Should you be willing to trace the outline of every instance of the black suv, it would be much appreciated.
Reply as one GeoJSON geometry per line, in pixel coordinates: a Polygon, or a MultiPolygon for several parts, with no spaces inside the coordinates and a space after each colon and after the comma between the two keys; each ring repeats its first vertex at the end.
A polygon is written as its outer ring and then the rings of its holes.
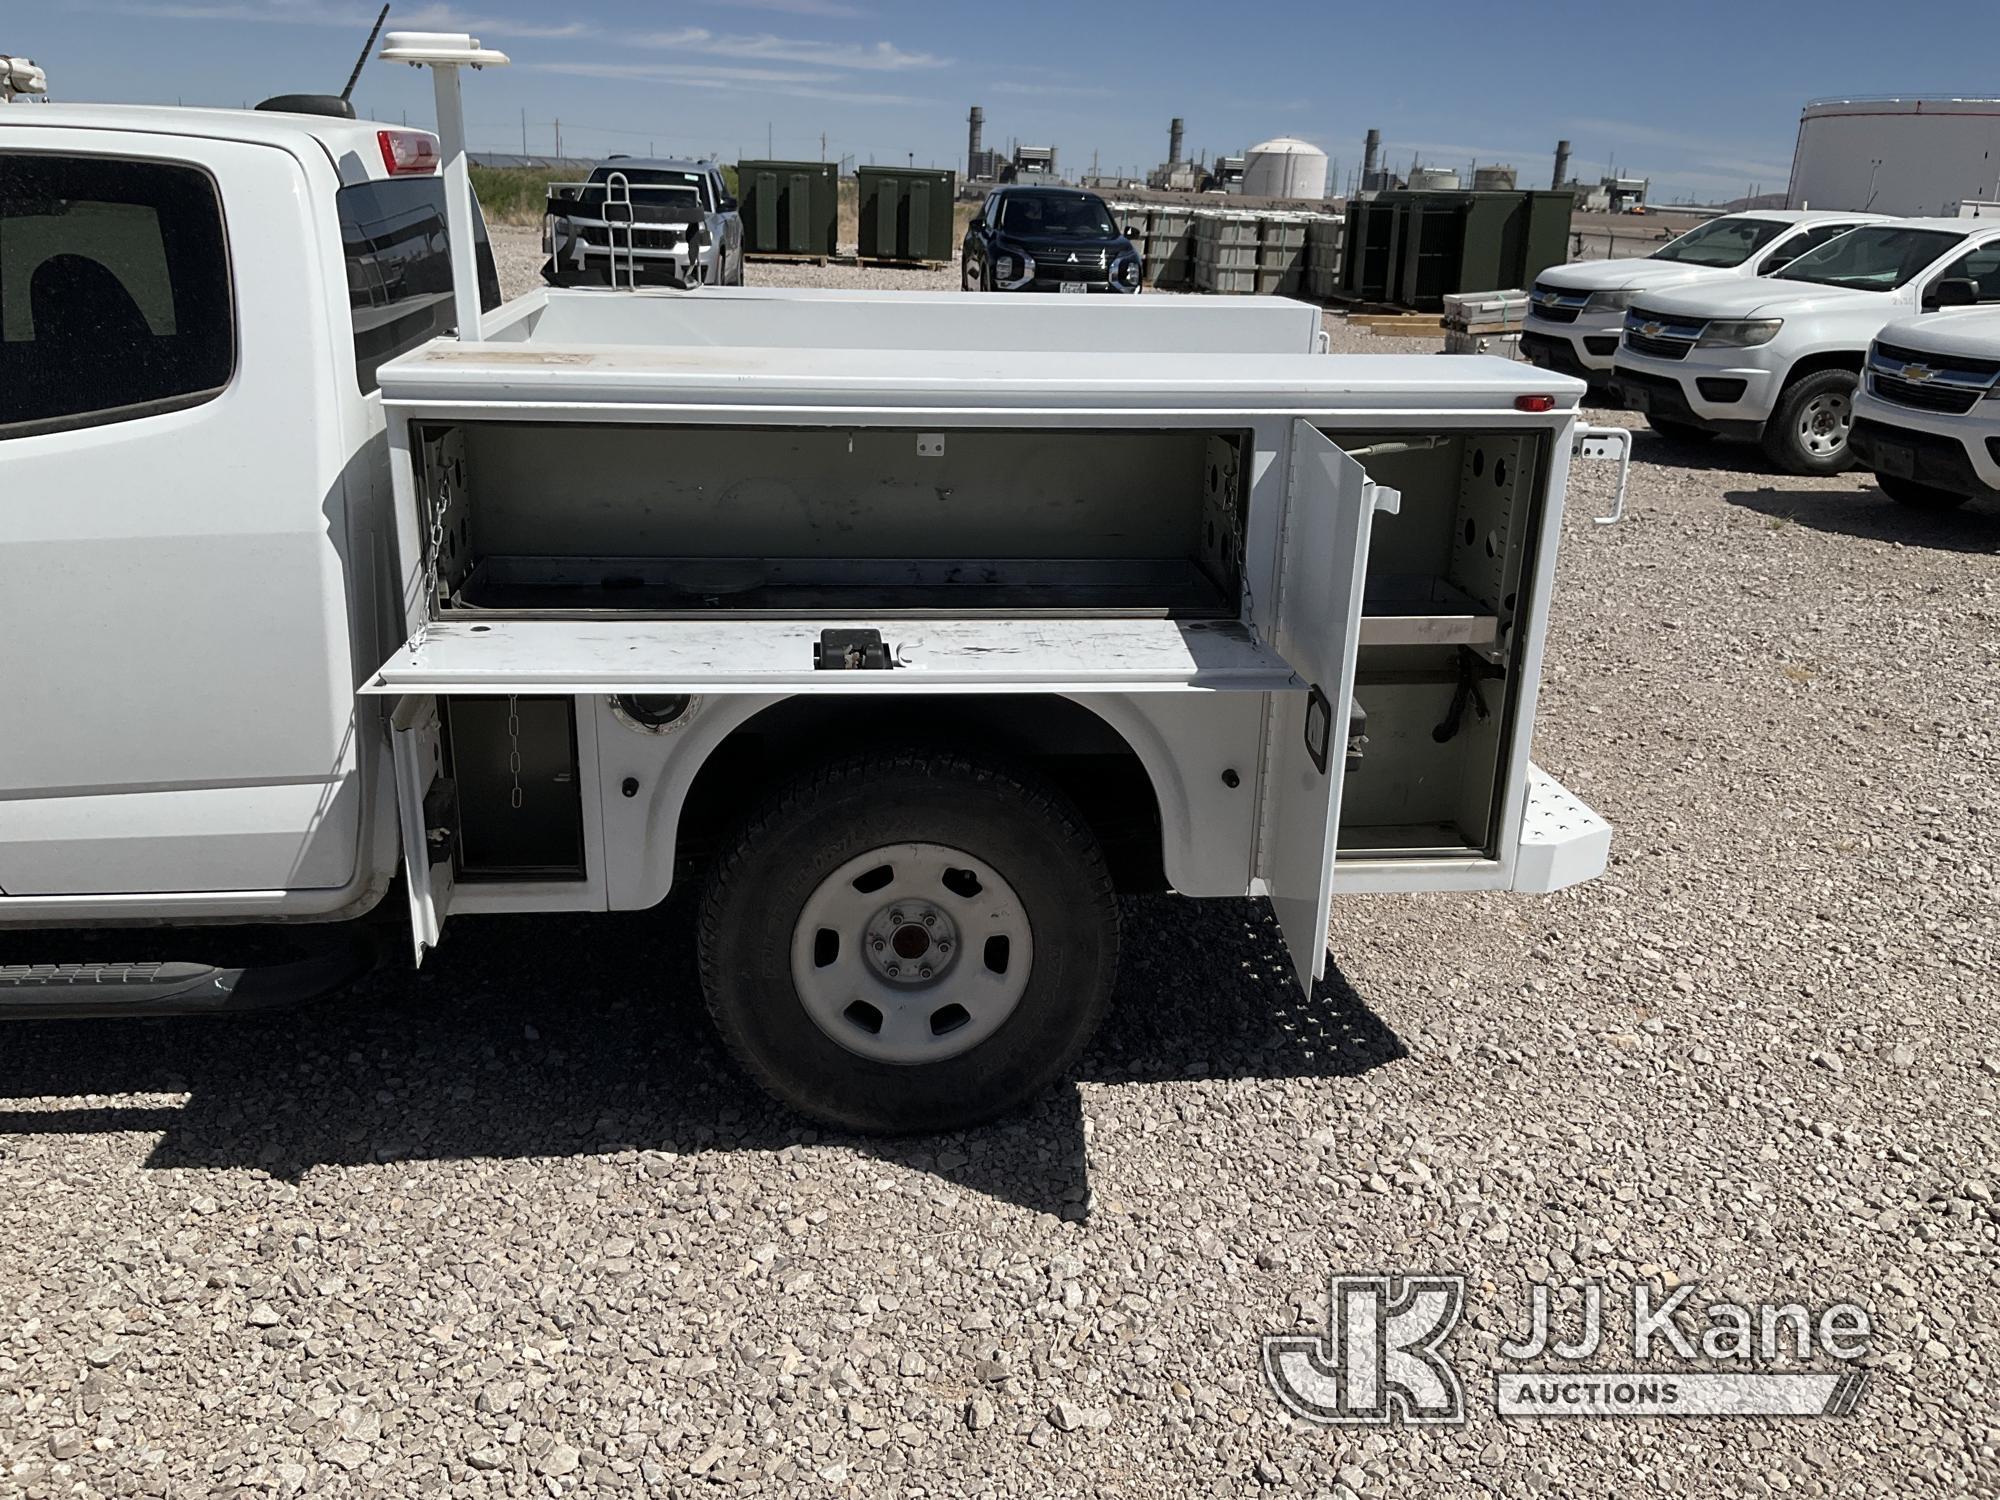
{"type": "Polygon", "coordinates": [[[969,224],[962,248],[963,284],[966,290],[1137,293],[1142,283],[1142,260],[1126,232],[1120,231],[1104,201],[1095,194],[1074,189],[1047,187],[1003,187],[993,192],[969,224]]]}

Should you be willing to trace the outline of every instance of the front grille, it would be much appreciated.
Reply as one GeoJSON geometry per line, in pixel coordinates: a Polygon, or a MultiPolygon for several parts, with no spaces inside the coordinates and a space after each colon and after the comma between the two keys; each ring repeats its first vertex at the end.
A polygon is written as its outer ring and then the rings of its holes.
{"type": "Polygon", "coordinates": [[[1076,282],[1101,283],[1108,280],[1108,270],[1091,263],[1070,264],[1065,262],[1050,263],[1038,261],[1036,265],[1037,278],[1054,282],[1076,282]]]}
{"type": "Polygon", "coordinates": [[[1915,382],[1887,374],[1878,369],[1872,373],[1872,388],[1875,395],[1886,401],[1913,409],[1954,414],[1970,412],[1983,396],[1979,390],[1925,382],[1915,382]]]}
{"type": "Polygon", "coordinates": [[[1693,345],[1691,341],[1676,338],[1648,337],[1628,329],[1624,336],[1625,345],[1633,351],[1655,357],[1671,360],[1683,360],[1693,345]]]}
{"type": "Polygon", "coordinates": [[[1951,414],[1967,414],[2000,380],[2000,361],[1960,355],[1938,355],[1880,342],[1870,351],[1869,372],[1873,393],[1884,400],[1912,409],[1951,414]]]}
{"type": "Polygon", "coordinates": [[[1588,302],[1588,294],[1567,292],[1561,289],[1537,283],[1531,294],[1530,309],[1538,318],[1555,323],[1573,323],[1588,302]]]}

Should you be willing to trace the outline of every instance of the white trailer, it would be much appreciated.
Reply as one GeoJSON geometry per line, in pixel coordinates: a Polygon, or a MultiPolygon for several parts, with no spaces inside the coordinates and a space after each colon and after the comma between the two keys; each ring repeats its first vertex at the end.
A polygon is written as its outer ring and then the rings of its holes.
{"type": "MultiPolygon", "coordinates": [[[[1296,304],[1135,299],[549,290],[484,310],[455,122],[456,76],[439,89],[445,160],[391,128],[301,115],[53,106],[0,120],[9,192],[0,424],[0,627],[20,648],[0,658],[0,923],[20,928],[239,921],[352,923],[402,881],[419,960],[457,913],[648,909],[700,858],[704,988],[732,1052],[781,1099],[849,1128],[941,1128],[1009,1109],[1066,1069],[1106,1006],[1116,962],[1118,890],[1270,898],[1304,985],[1323,975],[1334,891],[1553,890],[1601,871],[1610,830],[1528,759],[1580,384],[1502,360],[1324,356],[1315,310],[1296,304]]],[[[0,1015],[130,1014],[239,1009],[325,986],[326,968],[262,975],[177,965],[23,966],[0,974],[0,1015]]],[[[454,66],[482,55],[468,38],[390,36],[390,54],[454,66]]]]}

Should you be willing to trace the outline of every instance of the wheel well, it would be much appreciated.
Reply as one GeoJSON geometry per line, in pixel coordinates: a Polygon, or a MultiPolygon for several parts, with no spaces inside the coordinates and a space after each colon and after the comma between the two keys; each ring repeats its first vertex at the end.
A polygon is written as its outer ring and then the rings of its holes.
{"type": "Polygon", "coordinates": [[[1863,369],[1864,352],[1848,350],[1829,350],[1801,357],[1787,372],[1782,389],[1809,375],[1832,369],[1845,370],[1858,376],[1863,369]]]}
{"type": "Polygon", "coordinates": [[[775,786],[817,763],[870,747],[894,744],[938,747],[1026,766],[1068,794],[1101,843],[1117,887],[1123,893],[1167,890],[1161,813],[1151,776],[1125,737],[1092,710],[1059,695],[1024,694],[987,696],[915,695],[904,697],[796,695],[753,715],[713,748],[697,773],[681,806],[675,845],[678,857],[706,860],[722,837],[775,786]]]}

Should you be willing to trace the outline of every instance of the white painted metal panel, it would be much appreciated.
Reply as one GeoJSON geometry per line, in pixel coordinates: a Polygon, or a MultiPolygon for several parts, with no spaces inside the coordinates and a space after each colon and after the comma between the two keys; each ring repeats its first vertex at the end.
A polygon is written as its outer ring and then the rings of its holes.
{"type": "Polygon", "coordinates": [[[1589,806],[1537,766],[1529,764],[1526,804],[1514,872],[1513,889],[1524,892],[1548,893],[1594,878],[1606,869],[1611,838],[1611,826],[1589,806]]]}
{"type": "Polygon", "coordinates": [[[1360,465],[1306,421],[1293,423],[1275,643],[1311,691],[1273,696],[1268,714],[1263,773],[1263,816],[1256,871],[1271,902],[1305,989],[1324,974],[1350,699],[1353,688],[1370,529],[1374,511],[1397,509],[1398,493],[1375,485],[1360,465]]]}
{"type": "Polygon", "coordinates": [[[440,718],[434,696],[410,695],[397,704],[391,723],[400,835],[403,849],[406,891],[411,914],[414,961],[420,966],[427,950],[436,946],[451,907],[455,883],[455,863],[450,857],[433,862],[427,834],[425,804],[428,791],[441,772],[443,764],[440,718]]]}
{"type": "Polygon", "coordinates": [[[1300,685],[1283,659],[1236,622],[1153,619],[980,619],[959,620],[502,620],[432,624],[386,661],[362,693],[736,693],[1113,692],[1215,690],[1278,692],[1300,685]],[[889,670],[815,670],[814,663],[821,629],[879,628],[897,666],[889,670]]]}

